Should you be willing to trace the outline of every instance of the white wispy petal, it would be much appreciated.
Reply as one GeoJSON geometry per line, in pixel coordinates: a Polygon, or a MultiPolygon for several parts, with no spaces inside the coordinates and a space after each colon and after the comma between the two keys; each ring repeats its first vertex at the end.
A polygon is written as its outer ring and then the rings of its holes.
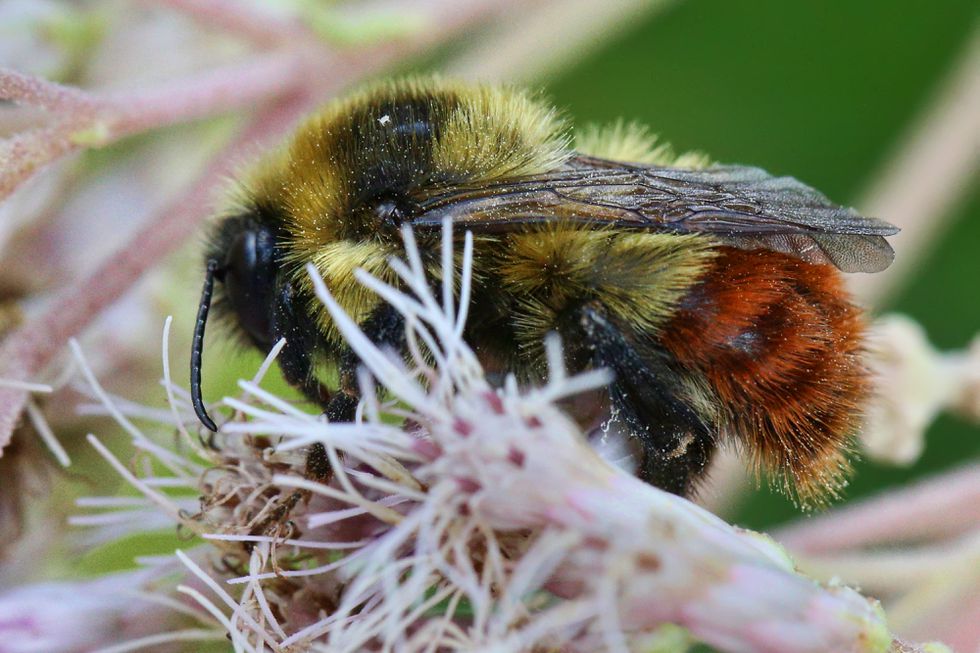
{"type": "MultiPolygon", "coordinates": [[[[768,538],[736,529],[688,501],[649,486],[610,465],[589,448],[579,428],[554,405],[557,400],[606,385],[611,376],[602,369],[569,376],[556,335],[545,341],[549,378],[541,388],[525,388],[511,375],[500,389],[492,387],[462,336],[471,283],[472,236],[465,237],[458,305],[455,296],[451,225],[443,224],[441,283],[431,285],[411,231],[404,231],[406,261],[392,260],[399,287],[358,272],[358,279],[404,315],[411,358],[408,364],[375,346],[343,310],[312,266],[307,267],[317,296],[364,366],[357,378],[364,398],[355,423],[328,423],[257,385],[273,358],[269,357],[253,380],[239,382],[243,395],[222,401],[236,415],[220,429],[227,439],[228,480],[244,484],[238,502],[254,502],[249,529],[276,508],[263,497],[264,488],[277,488],[280,498],[299,491],[291,518],[302,524],[300,537],[242,530],[241,521],[206,536],[215,546],[250,545],[246,575],[218,580],[195,563],[188,569],[219,598],[214,603],[194,587],[183,589],[229,629],[236,650],[249,651],[270,647],[354,652],[372,648],[420,653],[437,650],[523,651],[537,647],[627,651],[635,634],[650,632],[663,624],[682,623],[697,638],[726,650],[819,653],[828,650],[885,650],[892,641],[878,606],[848,588],[821,586],[797,574],[785,553],[768,538]],[[318,592],[341,587],[335,607],[327,614],[293,620],[293,611],[309,610],[272,586],[286,579],[318,592]],[[323,444],[335,473],[330,485],[306,477],[294,451],[314,443],[323,444]],[[309,562],[296,568],[279,568],[281,551],[309,553],[309,562]],[[351,540],[331,539],[331,535],[367,522],[371,528],[351,540]],[[273,436],[266,450],[250,449],[247,442],[259,435],[273,436]],[[464,628],[454,619],[464,603],[469,614],[464,628]],[[375,383],[396,399],[381,403],[375,383]]],[[[136,478],[100,447],[100,452],[157,506],[175,507],[149,480],[136,478]]],[[[183,475],[189,468],[134,432],[134,442],[183,475]]],[[[123,518],[109,514],[107,524],[123,518]]]]}

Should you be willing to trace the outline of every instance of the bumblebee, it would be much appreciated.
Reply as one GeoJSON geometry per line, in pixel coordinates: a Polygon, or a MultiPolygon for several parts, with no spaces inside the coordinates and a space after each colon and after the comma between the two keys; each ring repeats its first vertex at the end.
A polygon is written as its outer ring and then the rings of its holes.
{"type": "Polygon", "coordinates": [[[286,380],[323,409],[331,420],[351,420],[357,404],[356,358],[315,296],[304,266],[311,261],[338,302],[374,343],[405,351],[402,316],[355,281],[356,267],[397,284],[385,261],[401,252],[400,226],[412,225],[431,279],[440,279],[439,232],[444,218],[451,218],[456,237],[470,230],[475,238],[471,310],[464,337],[487,367],[531,380],[544,374],[543,338],[551,331],[561,335],[569,369],[609,368],[615,375],[602,404],[632,445],[637,476],[672,493],[691,494],[720,442],[731,442],[805,501],[835,494],[846,478],[848,446],[870,386],[862,359],[863,317],[847,296],[840,272],[877,272],[889,266],[894,254],[884,237],[896,233],[894,226],[837,205],[801,182],[744,166],[711,164],[701,155],[675,155],[637,127],[621,125],[572,138],[568,125],[552,107],[523,90],[417,78],[379,84],[323,108],[301,124],[288,141],[243,175],[208,240],[204,289],[194,336],[191,367],[193,405],[206,428],[216,429],[201,400],[200,369],[205,325],[214,292],[214,310],[242,340],[266,352],[281,338],[287,339],[277,361],[286,380]],[[336,369],[340,387],[328,391],[317,378],[326,365],[336,369]]]}

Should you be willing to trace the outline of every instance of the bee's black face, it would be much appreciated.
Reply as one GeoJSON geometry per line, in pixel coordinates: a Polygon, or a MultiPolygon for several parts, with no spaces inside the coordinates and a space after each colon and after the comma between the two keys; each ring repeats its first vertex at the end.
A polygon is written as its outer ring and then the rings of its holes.
{"type": "Polygon", "coordinates": [[[194,407],[203,424],[213,432],[217,428],[205,410],[201,394],[201,371],[204,336],[215,280],[221,283],[220,292],[226,313],[232,317],[240,331],[262,350],[268,351],[277,339],[275,320],[277,303],[280,299],[280,275],[278,270],[276,241],[273,229],[244,218],[229,218],[223,222],[215,237],[207,257],[205,280],[193,340],[191,363],[191,388],[194,407]]]}
{"type": "Polygon", "coordinates": [[[267,349],[273,345],[272,322],[271,317],[275,300],[277,269],[275,258],[276,250],[274,236],[268,229],[256,227],[238,233],[228,248],[224,261],[220,265],[215,276],[224,283],[224,292],[241,328],[260,347],[267,349]]]}

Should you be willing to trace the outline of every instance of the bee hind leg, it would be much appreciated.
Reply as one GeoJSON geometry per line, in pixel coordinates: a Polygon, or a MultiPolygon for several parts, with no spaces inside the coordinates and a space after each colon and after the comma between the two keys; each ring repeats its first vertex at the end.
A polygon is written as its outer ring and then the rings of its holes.
{"type": "Polygon", "coordinates": [[[675,494],[690,495],[709,462],[717,443],[705,421],[683,400],[676,374],[669,369],[666,355],[652,346],[640,346],[614,322],[599,302],[589,302],[576,311],[578,336],[582,336],[593,366],[610,369],[616,377],[609,387],[611,407],[625,429],[629,442],[638,453],[636,474],[640,479],[675,494]]]}

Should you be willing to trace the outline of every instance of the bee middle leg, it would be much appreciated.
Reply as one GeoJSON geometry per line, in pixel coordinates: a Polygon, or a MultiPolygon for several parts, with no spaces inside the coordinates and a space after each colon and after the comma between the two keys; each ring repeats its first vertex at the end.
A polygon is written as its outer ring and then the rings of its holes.
{"type": "Polygon", "coordinates": [[[611,405],[625,427],[631,444],[640,451],[636,474],[640,479],[675,494],[689,495],[710,461],[716,442],[707,424],[682,398],[676,374],[669,369],[664,355],[651,345],[638,343],[635,336],[628,336],[599,302],[589,302],[574,311],[574,326],[571,330],[581,339],[593,366],[610,369],[616,376],[609,389],[611,405]]]}

